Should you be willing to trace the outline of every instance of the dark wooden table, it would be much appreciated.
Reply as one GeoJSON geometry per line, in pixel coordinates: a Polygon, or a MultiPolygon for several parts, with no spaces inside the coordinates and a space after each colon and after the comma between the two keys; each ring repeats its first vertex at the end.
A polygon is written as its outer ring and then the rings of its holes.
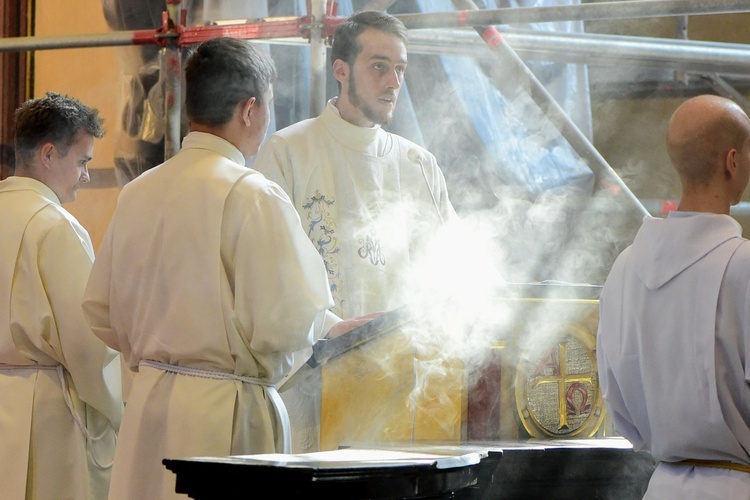
{"type": "Polygon", "coordinates": [[[164,460],[165,466],[177,475],[177,491],[197,500],[233,498],[301,498],[318,496],[328,499],[443,498],[460,500],[511,499],[640,500],[655,466],[649,454],[634,452],[628,443],[619,439],[535,441],[513,443],[470,443],[458,445],[398,446],[354,456],[363,446],[328,453],[324,460],[318,460],[316,455],[257,455],[245,457],[208,457],[164,460]],[[397,460],[375,459],[380,452],[409,452],[408,457],[397,460]]]}

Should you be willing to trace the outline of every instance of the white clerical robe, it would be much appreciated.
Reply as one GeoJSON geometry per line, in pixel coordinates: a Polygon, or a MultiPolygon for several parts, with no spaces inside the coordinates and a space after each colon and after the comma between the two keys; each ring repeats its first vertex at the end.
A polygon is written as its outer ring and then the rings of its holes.
{"type": "Polygon", "coordinates": [[[675,464],[686,459],[727,461],[750,465],[750,295],[750,244],[742,238],[740,225],[729,216],[713,214],[683,214],[676,212],[666,219],[646,218],[632,245],[618,257],[606,282],[601,296],[597,354],[601,389],[616,430],[630,441],[636,450],[646,449],[661,463],[652,477],[646,499],[750,499],[750,473],[675,464]]]}
{"type": "Polygon", "coordinates": [[[119,356],[93,335],[86,324],[80,305],[94,254],[89,235],[73,216],[60,206],[58,198],[50,188],[35,179],[23,177],[10,177],[0,183],[0,286],[0,456],[0,496],[4,499],[104,499],[107,495],[109,476],[122,409],[119,356]],[[86,440],[83,432],[89,432],[93,439],[86,440]]]}
{"type": "Polygon", "coordinates": [[[264,145],[255,160],[254,167],[279,184],[288,194],[299,213],[308,236],[324,260],[335,304],[332,311],[344,319],[392,309],[403,304],[415,254],[440,225],[441,218],[446,221],[456,215],[448,197],[446,183],[434,156],[418,145],[378,127],[368,128],[356,126],[341,118],[332,100],[319,117],[299,122],[273,134],[264,145]]]}
{"type": "Polygon", "coordinates": [[[123,188],[112,220],[97,257],[85,294],[84,310],[94,333],[119,352],[135,374],[125,413],[113,473],[110,499],[173,498],[176,477],[162,465],[162,459],[196,456],[220,456],[283,451],[280,415],[270,390],[258,384],[173,373],[141,363],[151,361],[188,368],[255,378],[273,385],[290,372],[296,351],[308,348],[326,332],[322,321],[332,303],[323,265],[301,227],[299,218],[284,191],[261,175],[245,167],[243,155],[231,144],[211,134],[192,132],[184,139],[182,150],[169,161],[141,175],[123,188]]]}

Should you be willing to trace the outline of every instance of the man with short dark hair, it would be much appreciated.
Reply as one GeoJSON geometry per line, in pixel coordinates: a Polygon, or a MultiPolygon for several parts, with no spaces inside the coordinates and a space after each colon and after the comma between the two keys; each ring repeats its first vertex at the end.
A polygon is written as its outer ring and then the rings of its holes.
{"type": "Polygon", "coordinates": [[[433,155],[423,148],[382,128],[391,122],[407,66],[407,30],[397,18],[381,11],[363,11],[353,15],[336,28],[331,54],[333,74],[339,85],[339,96],[332,99],[319,117],[300,122],[273,134],[258,154],[255,167],[287,192],[301,216],[309,237],[325,262],[335,305],[332,311],[343,318],[351,318],[392,309],[404,303],[411,265],[419,248],[443,221],[456,215],[448,198],[445,180],[433,155]]]}
{"type": "Polygon", "coordinates": [[[266,133],[276,71],[272,60],[249,41],[218,37],[200,44],[189,57],[185,67],[186,109],[191,128],[176,156],[136,178],[124,187],[85,292],[84,310],[93,332],[121,354],[134,375],[115,459],[110,499],[154,499],[175,497],[175,476],[162,465],[162,459],[195,456],[220,456],[291,451],[288,415],[276,387],[294,366],[296,354],[327,333],[326,312],[332,303],[322,262],[301,228],[299,217],[283,191],[260,174],[245,167],[245,159],[255,154],[266,133]]]}
{"type": "MultiPolygon", "coordinates": [[[[343,319],[366,317],[397,308],[408,302],[413,264],[428,240],[444,222],[455,216],[447,191],[445,180],[434,156],[422,147],[382,128],[391,122],[407,66],[407,30],[397,18],[381,11],[361,11],[336,27],[331,53],[333,75],[339,85],[339,96],[330,100],[320,116],[299,122],[273,134],[259,152],[254,166],[286,191],[300,215],[308,236],[324,261],[335,305],[331,311],[343,319]]],[[[320,412],[313,399],[320,388],[286,391],[285,396],[290,403],[295,397],[303,410],[294,413],[314,419],[320,412]]],[[[318,447],[317,422],[295,422],[295,428],[311,433],[297,440],[299,451],[315,451],[318,447]]]]}
{"type": "Polygon", "coordinates": [[[667,150],[683,187],[678,209],[663,219],[646,217],[632,244],[618,257],[607,279],[601,295],[597,353],[601,389],[616,430],[633,444],[635,450],[646,449],[660,462],[651,478],[645,499],[750,499],[750,338],[750,244],[743,238],[741,226],[729,216],[730,206],[739,203],[750,178],[750,119],[736,103],[718,96],[704,95],[688,99],[672,114],[667,135],[667,150]]]}
{"type": "Polygon", "coordinates": [[[0,485],[3,499],[54,498],[103,499],[107,497],[110,467],[114,453],[116,434],[122,412],[119,357],[92,334],[87,325],[80,306],[94,256],[94,251],[88,233],[61,204],[75,200],[77,187],[89,181],[88,164],[93,155],[94,139],[104,135],[98,112],[69,97],[50,92],[44,97],[27,101],[15,113],[15,128],[16,174],[0,182],[0,213],[4,214],[0,228],[0,409],[0,485]]]}

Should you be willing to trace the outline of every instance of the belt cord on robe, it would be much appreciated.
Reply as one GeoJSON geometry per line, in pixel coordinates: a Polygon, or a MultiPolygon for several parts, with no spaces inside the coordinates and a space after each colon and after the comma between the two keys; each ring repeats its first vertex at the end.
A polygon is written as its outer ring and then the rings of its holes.
{"type": "Polygon", "coordinates": [[[750,466],[745,464],[741,464],[725,461],[704,460],[692,459],[686,459],[675,463],[682,465],[686,465],[698,467],[718,468],[723,469],[739,471],[747,473],[750,473],[750,466]]]}
{"type": "Polygon", "coordinates": [[[147,366],[172,373],[204,378],[223,380],[234,380],[263,387],[264,391],[268,396],[272,403],[276,411],[278,421],[281,427],[281,436],[283,453],[287,454],[291,454],[291,426],[289,417],[285,405],[278,392],[277,388],[277,384],[257,378],[229,373],[175,365],[149,360],[140,360],[139,366],[147,366]]]}
{"type": "MultiPolygon", "coordinates": [[[[67,380],[64,375],[65,369],[62,364],[56,365],[0,365],[0,371],[31,370],[55,370],[60,381],[65,403],[69,410],[78,428],[79,428],[87,442],[91,443],[101,440],[105,435],[110,434],[106,430],[97,436],[92,436],[83,421],[81,417],[75,409],[71,400],[67,380]]],[[[93,444],[89,448],[93,463],[100,469],[105,470],[111,468],[113,464],[113,460],[106,464],[100,463],[95,454],[93,444]]],[[[115,432],[115,443],[117,438],[115,432]]]]}

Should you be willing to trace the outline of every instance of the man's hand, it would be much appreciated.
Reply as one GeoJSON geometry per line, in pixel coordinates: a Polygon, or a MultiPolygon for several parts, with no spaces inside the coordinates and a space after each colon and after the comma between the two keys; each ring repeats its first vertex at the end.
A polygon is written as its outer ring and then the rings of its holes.
{"type": "Polygon", "coordinates": [[[367,315],[345,320],[335,324],[329,331],[325,338],[332,339],[344,334],[382,315],[385,312],[378,312],[367,315]]]}

